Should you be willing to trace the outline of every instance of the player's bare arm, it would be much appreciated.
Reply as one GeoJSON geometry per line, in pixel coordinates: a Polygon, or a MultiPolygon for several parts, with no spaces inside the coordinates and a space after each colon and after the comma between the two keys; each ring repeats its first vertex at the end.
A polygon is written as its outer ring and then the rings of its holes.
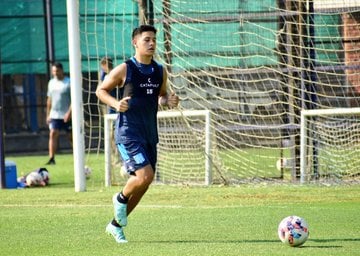
{"type": "Polygon", "coordinates": [[[46,113],[46,122],[48,125],[50,121],[50,117],[51,103],[51,98],[49,97],[47,97],[46,113]]]}
{"type": "Polygon", "coordinates": [[[126,72],[127,68],[125,63],[122,64],[116,67],[110,72],[106,78],[98,87],[96,91],[96,94],[99,99],[104,103],[110,106],[119,112],[123,112],[127,110],[128,108],[128,101],[131,97],[126,97],[120,100],[118,100],[112,96],[110,95],[110,91],[114,89],[116,87],[122,87],[126,78],[126,72]]]}
{"type": "Polygon", "coordinates": [[[177,106],[179,102],[179,97],[174,93],[176,92],[172,91],[169,94],[167,91],[167,73],[166,69],[163,69],[163,82],[161,86],[159,97],[159,105],[166,106],[167,106],[170,108],[172,108],[177,107],[177,106]]]}
{"type": "Polygon", "coordinates": [[[64,120],[65,123],[69,122],[71,119],[71,111],[72,113],[71,107],[71,103],[70,105],[67,112],[65,113],[64,120]]]}

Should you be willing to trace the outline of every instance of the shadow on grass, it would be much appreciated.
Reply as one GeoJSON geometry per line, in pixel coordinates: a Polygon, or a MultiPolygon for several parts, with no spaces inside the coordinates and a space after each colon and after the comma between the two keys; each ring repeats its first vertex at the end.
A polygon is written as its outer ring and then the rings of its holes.
{"type": "Polygon", "coordinates": [[[47,187],[51,188],[52,187],[61,187],[65,188],[74,187],[74,184],[73,184],[66,182],[52,182],[50,183],[49,183],[47,187]]]}
{"type": "Polygon", "coordinates": [[[319,243],[323,244],[325,245],[315,245],[307,246],[306,244],[303,246],[301,247],[306,248],[341,248],[344,246],[334,245],[330,245],[328,246],[324,244],[326,243],[333,242],[360,242],[360,238],[336,238],[332,239],[310,239],[308,240],[312,242],[319,243]]]}
{"type": "Polygon", "coordinates": [[[138,241],[136,242],[143,243],[190,243],[188,244],[195,243],[237,243],[235,244],[242,243],[278,243],[281,241],[277,240],[219,240],[213,239],[215,240],[175,240],[157,241],[150,241],[144,242],[146,241],[138,241]]]}
{"type": "Polygon", "coordinates": [[[335,242],[339,241],[344,242],[359,242],[360,240],[360,238],[335,238],[333,239],[309,239],[309,241],[322,243],[331,242],[335,242]]]}
{"type": "MultiPolygon", "coordinates": [[[[137,241],[137,243],[182,243],[186,244],[187,243],[192,244],[203,243],[207,243],[211,244],[216,243],[232,243],[236,244],[245,243],[282,243],[278,240],[219,240],[213,239],[215,240],[177,240],[155,241],[137,241]]],[[[302,246],[296,248],[341,248],[344,246],[336,245],[326,245],[326,243],[333,242],[359,242],[360,238],[346,238],[342,239],[338,238],[340,239],[309,239],[308,241],[317,243],[321,243],[325,245],[307,245],[305,244],[302,246]]]]}

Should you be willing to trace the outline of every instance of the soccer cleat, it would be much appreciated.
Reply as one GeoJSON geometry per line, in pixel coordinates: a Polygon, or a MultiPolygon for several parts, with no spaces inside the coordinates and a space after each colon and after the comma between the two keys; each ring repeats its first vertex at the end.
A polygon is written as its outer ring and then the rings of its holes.
{"type": "Polygon", "coordinates": [[[112,199],[114,207],[114,217],[117,222],[120,226],[125,227],[127,224],[127,204],[120,203],[117,199],[118,194],[115,194],[112,199]]]}
{"type": "Polygon", "coordinates": [[[112,235],[117,243],[126,243],[128,242],[125,237],[123,230],[121,227],[117,227],[111,224],[111,222],[106,226],[106,230],[105,230],[107,234],[112,235]]]}

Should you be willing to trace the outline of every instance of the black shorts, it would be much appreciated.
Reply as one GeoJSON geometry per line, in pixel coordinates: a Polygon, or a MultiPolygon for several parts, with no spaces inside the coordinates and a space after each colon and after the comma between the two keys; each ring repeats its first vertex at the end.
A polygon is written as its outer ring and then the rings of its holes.
{"type": "Polygon", "coordinates": [[[67,122],[65,123],[63,119],[51,119],[49,125],[49,129],[52,130],[52,129],[59,130],[63,130],[67,132],[71,132],[72,128],[71,126],[71,122],[67,122]]]}

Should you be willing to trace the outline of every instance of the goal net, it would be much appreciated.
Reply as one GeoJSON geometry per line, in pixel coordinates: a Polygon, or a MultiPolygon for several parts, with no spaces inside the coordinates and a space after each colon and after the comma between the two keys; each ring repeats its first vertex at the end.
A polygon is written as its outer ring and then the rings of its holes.
{"type": "Polygon", "coordinates": [[[352,180],[360,175],[359,165],[360,161],[358,156],[360,152],[360,108],[337,108],[333,109],[303,110],[301,114],[301,182],[304,183],[310,181],[324,181],[352,180]]]}
{"type": "MultiPolygon", "coordinates": [[[[219,162],[213,160],[217,157],[216,146],[213,135],[213,129],[211,119],[211,112],[207,110],[172,110],[158,112],[158,129],[159,133],[158,156],[158,161],[156,169],[156,182],[171,184],[199,184],[208,185],[221,181],[221,174],[215,171],[219,166],[219,162]]],[[[122,163],[118,156],[117,150],[114,151],[112,147],[113,140],[112,133],[117,114],[105,114],[105,121],[105,185],[107,186],[119,182],[124,174],[119,172],[121,169],[122,163]]]]}
{"type": "MultiPolygon", "coordinates": [[[[97,151],[102,154],[104,147],[104,112],[95,95],[95,90],[98,83],[99,61],[104,56],[112,57],[115,66],[135,54],[131,44],[131,30],[142,23],[153,24],[157,29],[157,51],[155,59],[165,67],[169,74],[168,85],[181,97],[180,107],[181,111],[196,110],[208,110],[211,114],[213,150],[217,153],[211,158],[217,172],[225,179],[212,179],[234,183],[269,180],[300,181],[300,128],[301,110],[360,107],[360,2],[353,0],[315,0],[311,1],[299,0],[220,1],[160,0],[135,1],[125,0],[81,0],[80,4],[81,20],[81,35],[84,76],[86,80],[84,84],[86,129],[88,152],[97,151]]],[[[168,163],[163,162],[163,156],[159,155],[159,168],[165,167],[158,178],[184,183],[179,174],[204,167],[204,134],[198,134],[197,127],[201,124],[200,117],[181,117],[159,119],[160,129],[170,133],[160,136],[159,152],[167,152],[168,163]],[[195,152],[189,151],[178,156],[178,149],[190,147],[198,148],[195,152]],[[186,166],[191,157],[201,163],[201,167],[186,166]],[[181,172],[172,170],[180,164],[184,165],[181,172]],[[171,128],[174,122],[178,128],[171,128]]],[[[205,174],[205,169],[186,176],[190,184],[197,180],[203,185],[204,177],[194,177],[195,173],[205,174]]],[[[347,129],[346,126],[332,124],[320,129],[347,129]]],[[[313,153],[307,150],[308,158],[313,153]]]]}

